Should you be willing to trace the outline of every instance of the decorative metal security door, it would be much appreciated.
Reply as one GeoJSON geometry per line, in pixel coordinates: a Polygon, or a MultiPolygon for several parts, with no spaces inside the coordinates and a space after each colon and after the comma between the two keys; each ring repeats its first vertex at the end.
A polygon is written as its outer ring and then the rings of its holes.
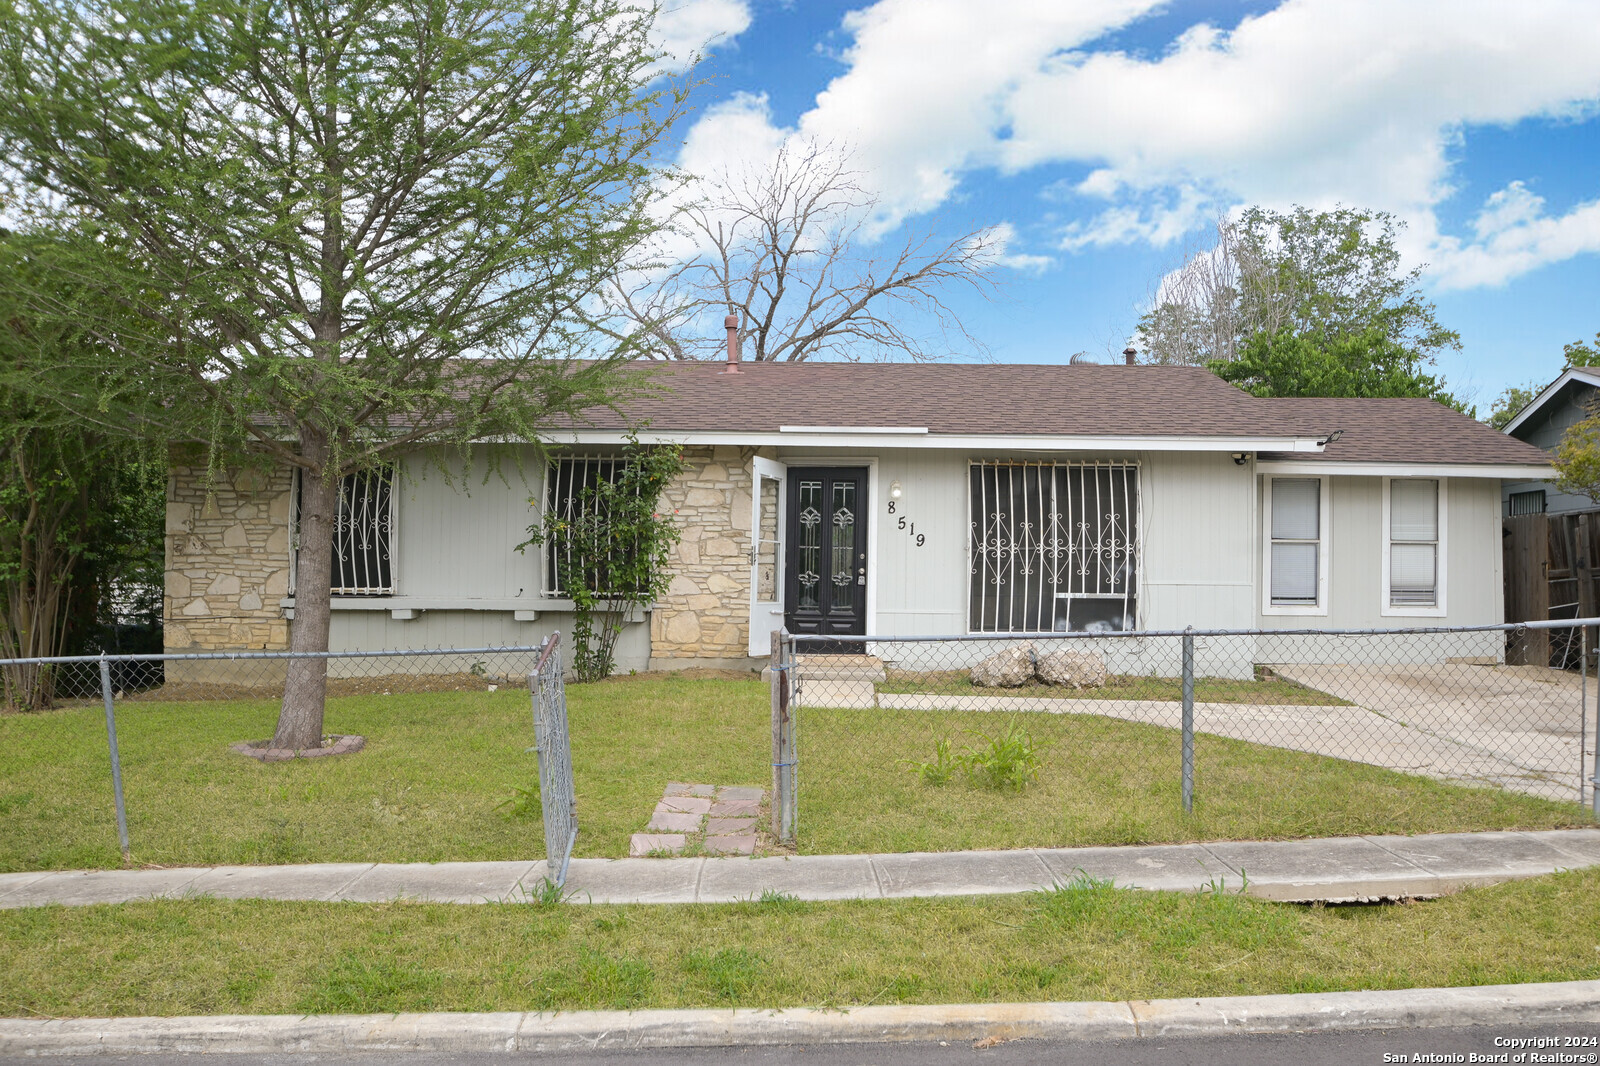
{"type": "MultiPolygon", "coordinates": [[[[865,634],[867,578],[867,471],[863,468],[791,468],[789,472],[787,557],[785,588],[785,623],[791,634],[865,634]]],[[[860,650],[859,644],[838,650],[860,650]]]]}

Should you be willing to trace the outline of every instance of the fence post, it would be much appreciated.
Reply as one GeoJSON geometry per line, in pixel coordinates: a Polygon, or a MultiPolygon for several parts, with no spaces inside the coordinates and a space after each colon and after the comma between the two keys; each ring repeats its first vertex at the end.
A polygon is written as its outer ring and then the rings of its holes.
{"type": "Polygon", "coordinates": [[[98,662],[107,728],[119,842],[124,865],[131,864],[130,845],[127,825],[118,745],[114,717],[113,692],[110,678],[109,663],[103,652],[98,662]]]}
{"type": "MultiPolygon", "coordinates": [[[[1591,808],[1593,817],[1600,820],[1600,700],[1597,700],[1597,728],[1595,734],[1596,752],[1594,758],[1592,774],[1590,778],[1591,792],[1591,808]]],[[[1588,626],[1580,627],[1580,641],[1581,715],[1586,727],[1587,719],[1587,634],[1588,626]]],[[[1580,805],[1582,801],[1582,769],[1580,765],[1580,805]]],[[[1580,751],[1580,763],[1583,758],[1580,751]]]]}
{"type": "Polygon", "coordinates": [[[772,832],[779,842],[788,842],[794,836],[795,782],[793,722],[790,700],[792,663],[786,655],[785,630],[772,630],[770,656],[771,684],[773,792],[772,797],[772,832]]]}
{"type": "Polygon", "coordinates": [[[1182,636],[1182,802],[1185,813],[1192,813],[1194,777],[1194,644],[1193,627],[1189,626],[1182,636]]]}

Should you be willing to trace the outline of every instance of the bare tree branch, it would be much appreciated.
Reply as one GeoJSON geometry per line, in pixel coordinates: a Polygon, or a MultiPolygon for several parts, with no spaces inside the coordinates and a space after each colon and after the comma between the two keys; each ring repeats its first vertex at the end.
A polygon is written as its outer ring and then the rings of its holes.
{"type": "Polygon", "coordinates": [[[966,345],[982,350],[947,300],[951,290],[965,287],[987,297],[993,290],[991,273],[1001,249],[994,229],[978,229],[942,243],[927,235],[910,238],[889,254],[871,254],[866,226],[878,203],[858,182],[845,153],[830,145],[812,143],[782,148],[769,168],[724,172],[701,183],[701,195],[678,212],[675,231],[680,242],[691,242],[696,251],[672,264],[640,264],[609,288],[596,326],[614,338],[630,330],[651,358],[677,360],[718,358],[723,346],[722,315],[738,315],[741,347],[754,361],[798,361],[819,358],[928,360],[949,354],[948,347],[932,345],[913,328],[917,319],[935,321],[940,337],[955,333],[966,345]]]}

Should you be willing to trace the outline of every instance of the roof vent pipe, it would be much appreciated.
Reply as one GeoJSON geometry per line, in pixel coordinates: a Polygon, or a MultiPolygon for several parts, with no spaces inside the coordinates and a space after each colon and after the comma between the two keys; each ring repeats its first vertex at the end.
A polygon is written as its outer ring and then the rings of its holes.
{"type": "Polygon", "coordinates": [[[1122,352],[1125,357],[1126,365],[1132,366],[1135,365],[1135,358],[1137,354],[1137,349],[1131,345],[1122,352]]]}
{"type": "Polygon", "coordinates": [[[729,374],[735,374],[742,373],[739,369],[740,349],[738,330],[740,320],[738,315],[730,314],[725,317],[727,357],[727,365],[722,373],[729,374]]]}

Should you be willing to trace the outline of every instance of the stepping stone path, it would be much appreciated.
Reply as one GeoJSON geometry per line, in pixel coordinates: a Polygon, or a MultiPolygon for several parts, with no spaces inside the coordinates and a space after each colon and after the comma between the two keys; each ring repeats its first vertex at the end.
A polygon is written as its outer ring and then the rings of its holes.
{"type": "Polygon", "coordinates": [[[645,832],[632,834],[629,855],[636,857],[684,854],[692,839],[698,840],[703,853],[715,855],[752,855],[757,841],[756,827],[764,791],[759,788],[673,783],[667,785],[645,832]]]}

